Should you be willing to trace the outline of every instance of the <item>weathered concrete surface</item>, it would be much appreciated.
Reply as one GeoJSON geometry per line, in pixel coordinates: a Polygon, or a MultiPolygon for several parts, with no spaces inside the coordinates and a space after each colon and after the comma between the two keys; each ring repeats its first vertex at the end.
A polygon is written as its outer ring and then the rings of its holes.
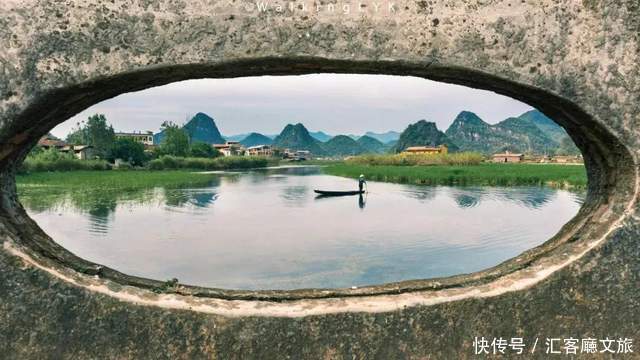
{"type": "MultiPolygon", "coordinates": [[[[626,337],[640,341],[640,248],[636,240],[640,232],[637,215],[640,93],[639,59],[640,7],[637,1],[468,0],[398,1],[392,14],[383,1],[377,13],[372,2],[360,13],[354,1],[348,14],[307,3],[307,10],[259,13],[249,1],[105,0],[5,0],[0,3],[0,325],[0,355],[11,358],[472,358],[474,336],[539,338],[626,337]],[[26,215],[15,198],[14,169],[31,145],[49,129],[96,102],[125,92],[190,78],[309,73],[313,72],[352,72],[412,75],[492,90],[534,104],[565,127],[584,152],[590,182],[588,200],[580,214],[549,242],[491,270],[467,276],[401,283],[356,290],[273,292],[241,292],[177,286],[160,294],[150,291],[162,285],[155,281],[133,278],[74,257],[49,239],[26,215]]],[[[528,357],[548,358],[542,348],[528,357]]]]}

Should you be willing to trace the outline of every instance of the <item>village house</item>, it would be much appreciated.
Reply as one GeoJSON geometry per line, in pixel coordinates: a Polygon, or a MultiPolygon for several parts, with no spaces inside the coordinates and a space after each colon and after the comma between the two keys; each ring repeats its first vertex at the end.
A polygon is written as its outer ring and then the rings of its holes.
{"type": "Polygon", "coordinates": [[[306,150],[297,150],[295,153],[295,159],[298,160],[307,160],[311,159],[312,156],[310,151],[306,150]]]}
{"type": "Polygon", "coordinates": [[[518,163],[523,161],[524,159],[524,154],[518,153],[511,153],[507,151],[507,152],[500,154],[494,154],[492,157],[492,161],[495,163],[518,163]]]}
{"type": "Polygon", "coordinates": [[[552,159],[553,162],[561,164],[569,164],[582,163],[583,159],[579,156],[562,156],[558,155],[560,156],[554,156],[552,159]]]}
{"type": "Polygon", "coordinates": [[[67,143],[50,135],[45,135],[47,136],[44,136],[39,140],[37,145],[42,148],[46,150],[53,148],[54,149],[60,149],[68,145],[67,144],[67,143]]]}
{"type": "Polygon", "coordinates": [[[443,144],[436,147],[424,146],[417,146],[409,147],[405,149],[404,153],[411,154],[447,154],[448,152],[448,147],[443,144]]]}
{"type": "Polygon", "coordinates": [[[216,149],[221,152],[223,156],[242,156],[245,152],[245,148],[237,141],[228,141],[224,144],[213,144],[212,146],[216,149]]]}
{"type": "Polygon", "coordinates": [[[61,152],[73,154],[77,159],[82,160],[87,160],[95,158],[95,153],[92,146],[88,145],[67,145],[59,149],[61,152]]]}
{"type": "Polygon", "coordinates": [[[248,147],[245,153],[249,156],[267,156],[269,157],[273,155],[273,150],[272,146],[268,145],[255,145],[257,146],[248,147]]]}
{"type": "Polygon", "coordinates": [[[283,154],[283,158],[296,161],[301,161],[308,160],[312,158],[312,155],[310,151],[306,150],[298,150],[284,149],[283,154]]]}
{"type": "Polygon", "coordinates": [[[121,138],[128,138],[132,139],[137,142],[145,145],[146,146],[154,146],[153,133],[154,132],[148,131],[144,132],[130,132],[132,133],[121,132],[115,133],[116,138],[120,139],[121,138]]]}

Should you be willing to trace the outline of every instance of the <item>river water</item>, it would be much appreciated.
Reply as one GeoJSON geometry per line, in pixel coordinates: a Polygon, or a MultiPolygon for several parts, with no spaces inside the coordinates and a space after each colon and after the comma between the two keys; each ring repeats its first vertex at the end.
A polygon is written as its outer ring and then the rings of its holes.
{"type": "Polygon", "coordinates": [[[21,199],[28,212],[53,239],[77,255],[129,274],[162,280],[178,278],[181,283],[221,288],[250,289],[340,288],[453,275],[478,271],[498,264],[546,241],[577,213],[585,194],[542,187],[431,187],[369,182],[367,194],[363,197],[317,198],[313,189],[353,190],[358,186],[355,180],[326,175],[317,167],[294,167],[216,175],[202,186],[174,189],[158,187],[142,190],[130,197],[99,192],[79,200],[72,191],[60,193],[41,201],[27,191],[21,191],[21,199]]]}

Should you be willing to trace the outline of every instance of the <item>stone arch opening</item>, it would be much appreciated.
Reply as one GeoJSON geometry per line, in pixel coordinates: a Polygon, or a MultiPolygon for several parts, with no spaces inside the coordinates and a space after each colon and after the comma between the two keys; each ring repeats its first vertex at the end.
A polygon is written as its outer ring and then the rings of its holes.
{"type": "Polygon", "coordinates": [[[522,101],[534,106],[563,126],[583,153],[589,181],[587,199],[579,214],[548,242],[500,265],[477,273],[440,279],[430,279],[378,285],[357,289],[270,291],[244,291],[213,289],[197,287],[177,287],[171,291],[181,295],[232,300],[265,300],[279,302],[295,300],[341,297],[358,297],[488,286],[508,291],[508,287],[493,284],[501,279],[540,279],[539,270],[553,271],[583,253],[617,221],[633,200],[636,191],[635,184],[634,158],[626,147],[608,130],[574,103],[556,94],[470,69],[403,62],[379,61],[369,62],[332,60],[317,58],[265,58],[253,60],[234,61],[216,65],[187,65],[150,68],[95,80],[42,93],[33,94],[32,106],[11,115],[9,131],[2,135],[4,148],[0,156],[0,180],[3,191],[0,212],[5,230],[19,251],[41,266],[58,271],[71,270],[81,276],[95,277],[113,284],[151,290],[161,287],[162,282],[134,277],[89,262],[75,256],[54,242],[26,214],[16,197],[15,180],[16,169],[37,140],[56,125],[94,104],[120,94],[189,79],[234,77],[268,75],[298,75],[314,73],[352,73],[406,75],[493,91],[522,101]],[[629,164],[627,168],[618,165],[629,164]]]}

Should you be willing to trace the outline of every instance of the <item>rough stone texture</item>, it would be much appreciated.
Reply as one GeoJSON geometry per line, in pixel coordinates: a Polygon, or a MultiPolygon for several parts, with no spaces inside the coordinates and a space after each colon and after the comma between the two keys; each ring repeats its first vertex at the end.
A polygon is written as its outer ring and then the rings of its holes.
{"type": "MultiPolygon", "coordinates": [[[[637,0],[444,0],[395,2],[396,13],[389,13],[385,2],[377,13],[370,2],[361,14],[353,2],[349,14],[328,11],[328,4],[344,5],[328,0],[318,13],[310,2],[306,10],[258,13],[249,1],[169,0],[3,0],[0,4],[0,318],[0,355],[5,358],[384,358],[473,358],[473,336],[542,338],[551,337],[628,337],[640,342],[640,254],[637,209],[640,94],[640,6],[637,0]],[[272,292],[239,292],[178,286],[152,292],[163,284],[150,280],[133,278],[74,257],[49,239],[25,214],[15,196],[14,169],[32,145],[51,128],[96,102],[126,92],[190,78],[311,73],[315,72],[370,73],[412,75],[496,91],[532,104],[563,125],[583,151],[589,176],[589,197],[580,214],[549,242],[493,269],[467,276],[393,284],[356,290],[272,292]]],[[[279,2],[287,9],[303,2],[279,2]]],[[[530,357],[548,358],[541,349],[530,357]]]]}

